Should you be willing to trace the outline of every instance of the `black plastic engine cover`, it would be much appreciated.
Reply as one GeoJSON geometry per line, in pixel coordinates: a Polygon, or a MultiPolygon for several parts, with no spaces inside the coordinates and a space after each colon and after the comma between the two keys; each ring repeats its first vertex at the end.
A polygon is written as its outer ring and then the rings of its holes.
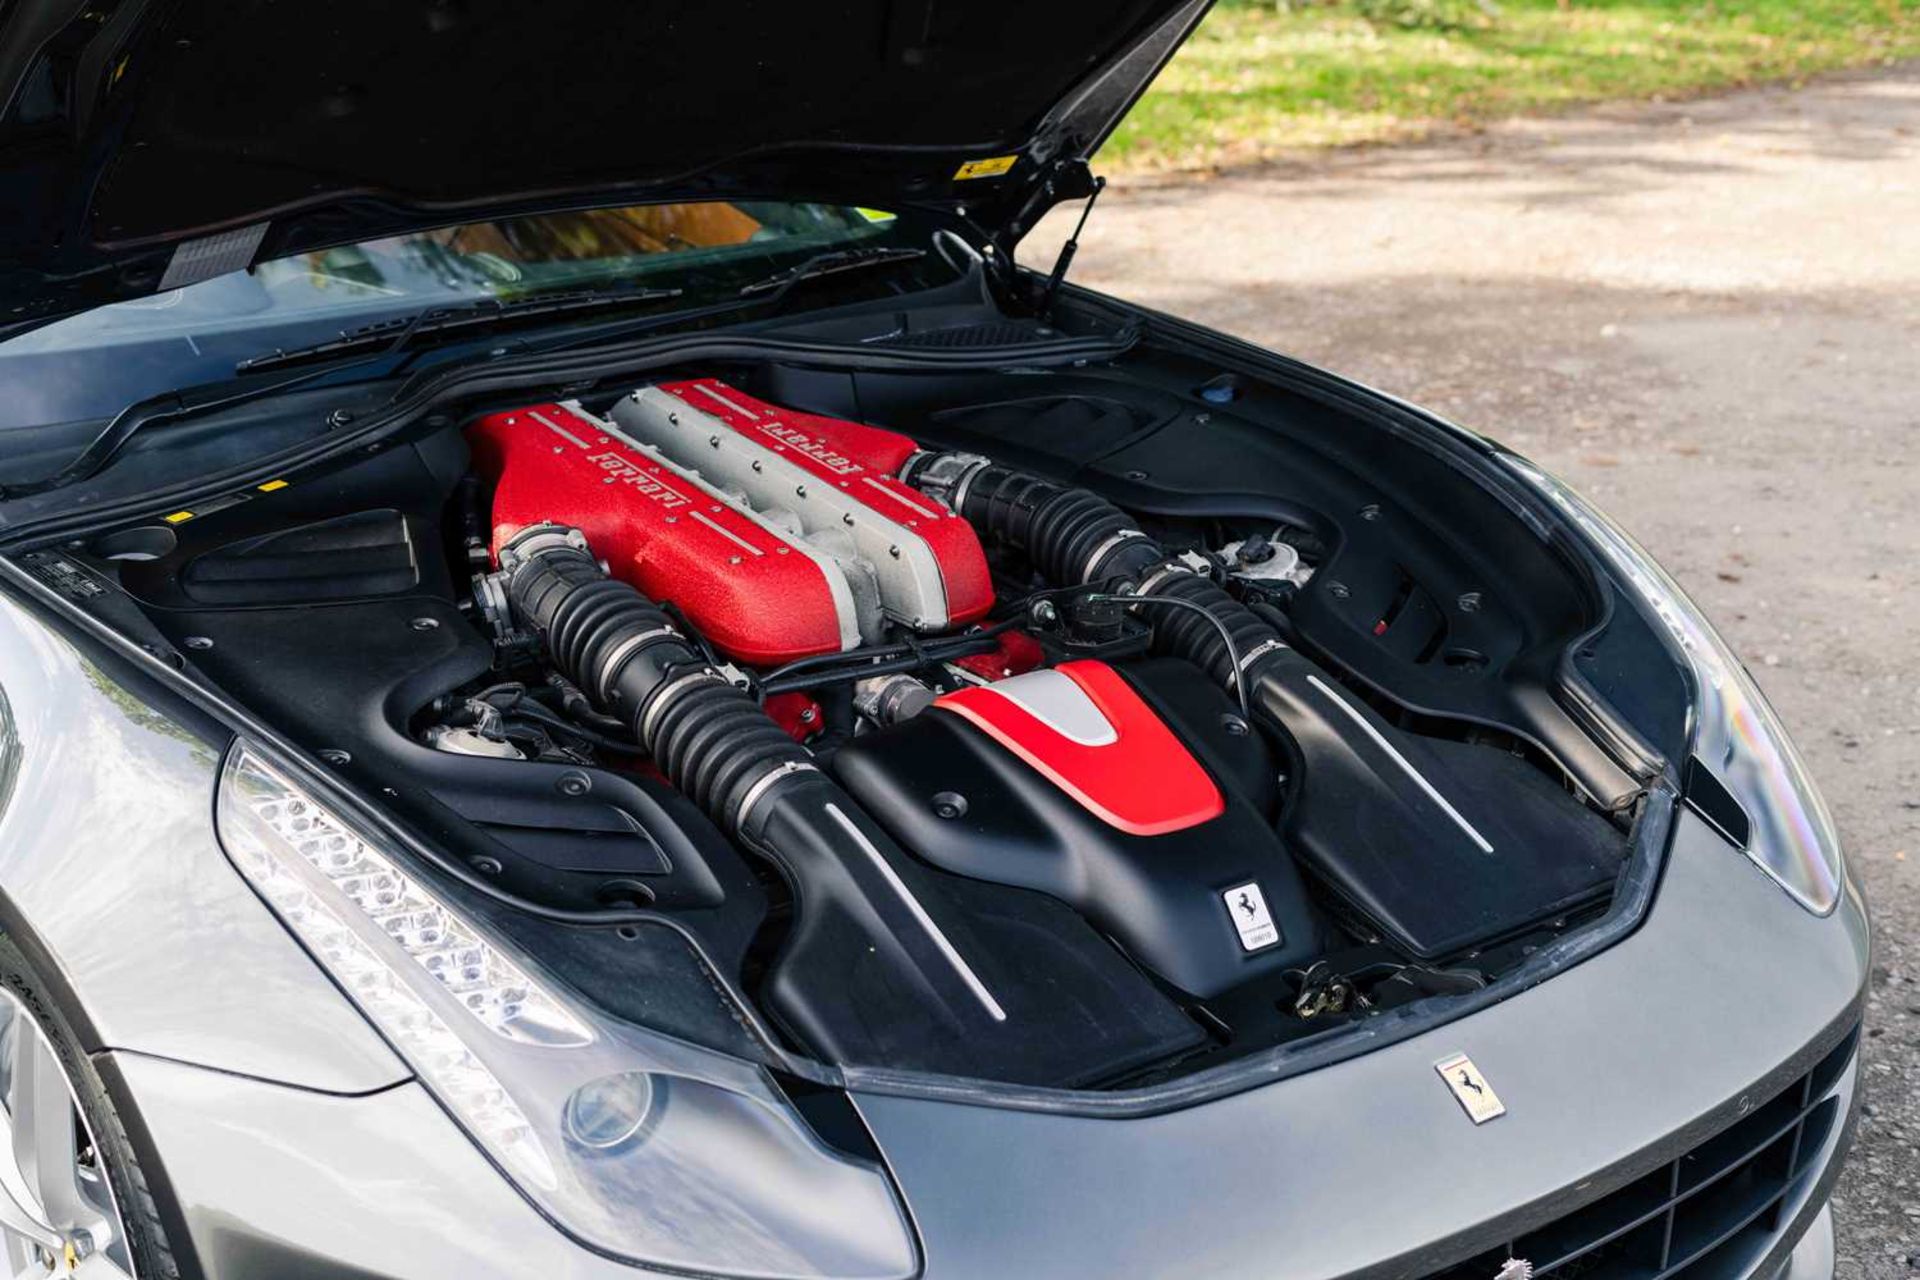
{"type": "Polygon", "coordinates": [[[970,878],[1033,889],[1069,903],[1167,983],[1196,997],[1209,997],[1253,979],[1298,966],[1325,951],[1322,931],[1292,860],[1269,822],[1245,793],[1270,787],[1274,767],[1257,733],[1233,733],[1225,725],[1233,704],[1188,662],[1168,661],[1129,665],[1123,674],[1187,742],[1221,787],[1226,804],[1219,817],[1153,837],[1131,834],[1109,824],[972,724],[939,708],[857,739],[834,755],[832,768],[844,786],[904,848],[943,869],[970,878]],[[1279,936],[1250,951],[1234,921],[1235,899],[1250,884],[1258,886],[1279,936]],[[1195,742],[1188,725],[1211,724],[1204,746],[1195,742]]]}
{"type": "Polygon", "coordinates": [[[1350,695],[1341,693],[1304,661],[1275,660],[1250,683],[1255,705],[1269,722],[1283,727],[1295,757],[1281,830],[1301,864],[1340,905],[1343,922],[1362,936],[1378,936],[1415,958],[1429,962],[1458,956],[1604,898],[1617,879],[1626,843],[1613,825],[1528,761],[1499,747],[1420,735],[1364,717],[1350,695]]]}

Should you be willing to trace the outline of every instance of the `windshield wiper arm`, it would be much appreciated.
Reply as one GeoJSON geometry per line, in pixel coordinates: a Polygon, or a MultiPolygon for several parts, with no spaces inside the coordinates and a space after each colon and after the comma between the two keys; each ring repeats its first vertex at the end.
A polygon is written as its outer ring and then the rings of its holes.
{"type": "Polygon", "coordinates": [[[255,386],[211,399],[188,401],[188,391],[172,391],[129,404],[119,411],[74,459],[53,476],[0,487],[0,501],[49,492],[86,479],[100,472],[140,430],[161,423],[186,419],[229,408],[290,390],[347,368],[371,364],[384,357],[384,352],[377,356],[303,372],[270,384],[255,386]]]}
{"type": "Polygon", "coordinates": [[[406,349],[422,333],[456,331],[526,317],[651,301],[680,295],[680,289],[641,289],[606,292],[550,294],[507,303],[485,302],[456,307],[432,306],[410,315],[349,330],[327,342],[293,350],[281,350],[240,362],[234,372],[241,375],[324,359],[327,363],[280,380],[202,399],[190,399],[189,391],[173,391],[132,403],[119,411],[73,460],[55,474],[40,479],[0,487],[0,501],[47,492],[90,478],[108,465],[137,433],[151,426],[196,417],[274,395],[358,367],[375,365],[406,349]],[[364,352],[358,359],[333,364],[330,358],[364,352]]]}
{"type": "Polygon", "coordinates": [[[571,332],[520,345],[520,353],[550,353],[619,339],[641,328],[669,322],[689,322],[777,304],[793,286],[800,282],[880,264],[904,262],[926,257],[924,249],[900,248],[829,252],[738,289],[731,300],[638,321],[616,321],[582,333],[571,332]]]}
{"type": "Polygon", "coordinates": [[[925,249],[901,246],[846,249],[817,254],[791,267],[741,287],[737,295],[744,298],[760,298],[766,304],[775,304],[794,287],[802,282],[879,266],[921,259],[928,255],[925,249]]]}
{"type": "Polygon", "coordinates": [[[238,375],[372,350],[397,352],[422,335],[481,331],[557,315],[617,309],[682,296],[680,288],[646,288],[638,289],[557,292],[510,301],[486,300],[455,305],[431,306],[418,313],[349,329],[326,341],[295,349],[279,349],[243,360],[234,367],[238,375]]]}

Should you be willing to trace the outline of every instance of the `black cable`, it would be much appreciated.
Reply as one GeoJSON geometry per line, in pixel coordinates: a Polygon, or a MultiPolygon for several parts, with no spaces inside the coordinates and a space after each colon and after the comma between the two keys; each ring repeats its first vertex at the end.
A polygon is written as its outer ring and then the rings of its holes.
{"type": "Polygon", "coordinates": [[[919,653],[903,652],[886,659],[873,659],[841,671],[829,670],[764,677],[759,683],[759,692],[763,697],[782,692],[810,689],[879,675],[913,671],[957,658],[992,651],[997,645],[993,637],[985,633],[977,633],[949,645],[926,646],[919,653]]]}
{"type": "Polygon", "coordinates": [[[1026,594],[1004,603],[996,602],[992,612],[992,616],[1008,619],[1005,623],[995,624],[1002,629],[1018,625],[1029,620],[1028,615],[1032,605],[1043,600],[1084,594],[1098,589],[1083,583],[1070,585],[1032,590],[1026,594]]]}
{"type": "Polygon", "coordinates": [[[630,755],[646,755],[645,750],[636,742],[610,736],[581,725],[546,706],[524,685],[514,681],[491,686],[474,695],[472,701],[485,703],[506,716],[523,716],[576,737],[592,745],[630,755]]]}
{"type": "MultiPolygon", "coordinates": [[[[671,601],[660,601],[658,606],[668,617],[682,636],[687,637],[701,652],[708,664],[718,669],[728,665],[725,658],[693,623],[679,606],[671,601]]],[[[751,672],[743,672],[747,678],[749,692],[754,691],[755,679],[751,672]]]]}
{"type": "Polygon", "coordinates": [[[1091,601],[1143,604],[1157,604],[1177,607],[1199,614],[1219,633],[1226,647],[1233,673],[1232,683],[1243,718],[1252,725],[1253,718],[1245,685],[1245,673],[1238,647],[1229,628],[1210,610],[1196,603],[1178,598],[1136,594],[1099,592],[1085,598],[1091,601]]]}
{"type": "Polygon", "coordinates": [[[981,646],[1019,625],[1022,619],[1015,618],[957,636],[925,641],[915,640],[803,657],[759,675],[756,686],[761,695],[810,686],[809,682],[796,679],[804,672],[826,671],[811,683],[829,683],[883,673],[883,664],[908,659],[908,666],[884,666],[884,671],[903,670],[990,650],[994,645],[981,646]]]}
{"type": "Polygon", "coordinates": [[[646,754],[644,748],[636,742],[615,738],[577,724],[554,712],[531,698],[524,698],[501,712],[508,716],[523,716],[575,737],[594,746],[624,754],[640,756],[646,754]]]}

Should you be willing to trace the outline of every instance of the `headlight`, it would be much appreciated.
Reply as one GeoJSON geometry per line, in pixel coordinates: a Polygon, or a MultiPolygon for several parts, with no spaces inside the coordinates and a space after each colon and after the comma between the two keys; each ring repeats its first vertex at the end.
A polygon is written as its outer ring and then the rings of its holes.
{"type": "Polygon", "coordinates": [[[236,745],[223,772],[217,813],[220,838],[236,866],[494,1163],[550,1218],[594,1249],[680,1272],[771,1277],[879,1278],[912,1275],[918,1262],[909,1227],[883,1170],[822,1144],[758,1066],[592,1014],[545,986],[532,966],[442,899],[378,846],[247,749],[236,745]]]}
{"type": "Polygon", "coordinates": [[[1746,669],[1675,582],[1628,535],[1570,488],[1520,458],[1503,454],[1502,460],[1550,501],[1612,567],[1620,583],[1639,597],[1684,657],[1694,676],[1692,754],[1744,812],[1747,830],[1739,831],[1739,823],[1718,823],[1752,860],[1814,914],[1828,915],[1838,902],[1842,873],[1838,837],[1829,814],[1780,722],[1746,669]]]}

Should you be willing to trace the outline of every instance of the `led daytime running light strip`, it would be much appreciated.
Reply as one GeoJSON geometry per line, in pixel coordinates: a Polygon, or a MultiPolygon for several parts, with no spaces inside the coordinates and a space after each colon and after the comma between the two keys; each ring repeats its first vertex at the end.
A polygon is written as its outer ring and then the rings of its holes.
{"type": "Polygon", "coordinates": [[[225,770],[220,807],[220,834],[242,874],[455,1112],[525,1177],[543,1187],[555,1186],[555,1170],[523,1113],[487,1066],[414,985],[428,978],[479,1025],[506,1040],[545,1048],[592,1044],[593,1033],[510,959],[484,940],[470,923],[243,747],[233,750],[225,770]],[[349,923],[358,914],[371,929],[349,923]],[[369,931],[386,942],[383,947],[365,936],[369,931]]]}

